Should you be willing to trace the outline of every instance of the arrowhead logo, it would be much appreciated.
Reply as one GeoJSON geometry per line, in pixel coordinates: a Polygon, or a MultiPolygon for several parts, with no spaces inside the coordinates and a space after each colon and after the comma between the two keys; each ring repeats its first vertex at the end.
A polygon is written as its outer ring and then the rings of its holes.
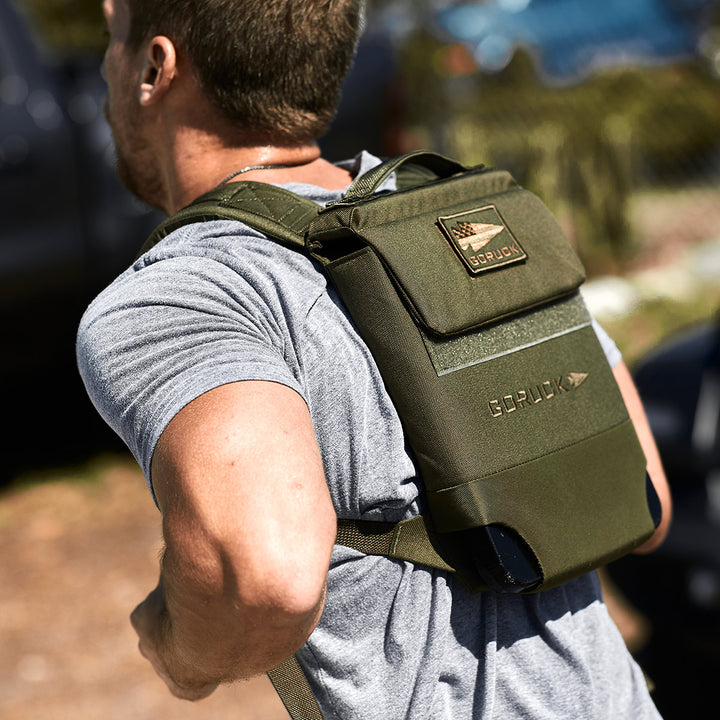
{"type": "Polygon", "coordinates": [[[454,215],[437,218],[439,227],[469,271],[475,274],[527,260],[527,255],[501,217],[497,209],[493,204],[454,215]]]}
{"type": "Polygon", "coordinates": [[[587,379],[588,375],[587,373],[582,373],[572,372],[568,374],[568,381],[573,389],[577,388],[587,379]]]}

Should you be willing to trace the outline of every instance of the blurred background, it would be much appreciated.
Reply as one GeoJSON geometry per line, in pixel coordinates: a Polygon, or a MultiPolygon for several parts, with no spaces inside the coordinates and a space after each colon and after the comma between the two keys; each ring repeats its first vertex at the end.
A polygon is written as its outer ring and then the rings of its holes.
{"type": "MultiPolygon", "coordinates": [[[[472,164],[503,166],[544,199],[557,215],[588,269],[585,299],[618,344],[633,371],[659,444],[674,494],[676,518],[668,540],[654,556],[626,558],[607,569],[608,603],[629,645],[655,686],[655,700],[666,719],[713,711],[713,679],[720,666],[720,256],[720,5],[717,0],[370,0],[367,25],[333,130],[321,143],[329,159],[342,159],[364,148],[383,156],[428,147],[472,164]]],[[[0,470],[0,717],[9,720],[56,718],[264,718],[287,717],[263,680],[223,689],[207,702],[192,706],[171,699],[138,655],[126,615],[155,584],[160,523],[135,463],[94,413],[84,395],[74,367],[74,332],[83,309],[106,282],[125,268],[160,217],[127,194],[115,179],[112,141],[101,111],[105,88],[98,71],[106,38],[98,0],[0,0],[0,313],[3,331],[4,461],[0,470]]]]}

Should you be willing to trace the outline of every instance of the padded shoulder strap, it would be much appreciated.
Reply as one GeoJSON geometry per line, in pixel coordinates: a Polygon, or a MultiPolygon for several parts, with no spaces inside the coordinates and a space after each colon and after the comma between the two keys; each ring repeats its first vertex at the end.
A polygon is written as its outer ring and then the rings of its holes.
{"type": "Polygon", "coordinates": [[[140,254],[145,253],[166,236],[183,225],[219,219],[238,220],[280,242],[295,249],[305,250],[305,233],[310,223],[320,211],[320,205],[282,188],[265,183],[246,181],[220,186],[203,195],[159,225],[145,243],[140,254]]]}

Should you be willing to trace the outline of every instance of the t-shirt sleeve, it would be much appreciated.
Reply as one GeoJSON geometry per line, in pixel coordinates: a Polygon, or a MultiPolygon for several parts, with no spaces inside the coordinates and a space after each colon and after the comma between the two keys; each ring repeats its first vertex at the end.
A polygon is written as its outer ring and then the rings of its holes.
{"type": "Polygon", "coordinates": [[[619,349],[615,343],[597,321],[598,320],[593,319],[593,327],[607,358],[608,362],[613,369],[622,362],[622,355],[619,349]]]}
{"type": "Polygon", "coordinates": [[[78,334],[77,352],[79,369],[91,399],[102,416],[128,446],[151,484],[150,466],[155,445],[169,422],[184,406],[207,391],[224,384],[244,380],[264,380],[285,384],[304,396],[298,372],[293,372],[291,355],[277,315],[257,288],[222,264],[204,257],[166,259],[147,266],[137,266],[128,271],[95,300],[83,317],[78,334]]]}

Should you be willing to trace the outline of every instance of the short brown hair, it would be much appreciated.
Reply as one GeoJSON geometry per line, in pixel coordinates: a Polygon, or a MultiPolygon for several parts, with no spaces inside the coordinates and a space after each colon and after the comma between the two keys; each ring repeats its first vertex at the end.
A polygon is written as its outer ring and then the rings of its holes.
{"type": "Polygon", "coordinates": [[[280,143],[306,142],[323,136],[334,117],[342,82],[351,65],[361,25],[363,0],[127,0],[130,13],[130,44],[136,48],[155,35],[166,35],[189,58],[201,86],[212,103],[243,132],[257,141],[280,143]]]}

